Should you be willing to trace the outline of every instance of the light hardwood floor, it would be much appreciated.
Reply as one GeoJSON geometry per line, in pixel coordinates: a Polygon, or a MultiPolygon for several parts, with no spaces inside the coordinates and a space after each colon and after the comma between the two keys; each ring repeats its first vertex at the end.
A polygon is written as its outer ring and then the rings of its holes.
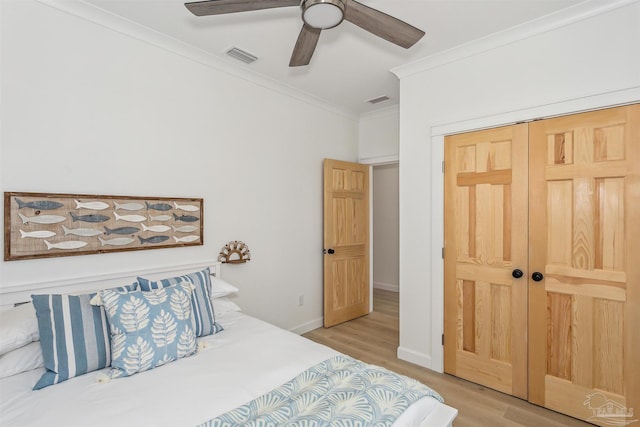
{"type": "Polygon", "coordinates": [[[396,353],[399,342],[398,297],[397,293],[375,289],[374,294],[374,311],[368,315],[327,329],[320,328],[303,335],[308,338],[368,363],[375,364],[414,378],[428,385],[441,394],[447,404],[458,409],[459,414],[453,425],[457,427],[485,426],[489,427],[512,426],[543,427],[592,427],[592,425],[528,403],[522,400],[446,374],[441,374],[398,359],[396,353]]]}

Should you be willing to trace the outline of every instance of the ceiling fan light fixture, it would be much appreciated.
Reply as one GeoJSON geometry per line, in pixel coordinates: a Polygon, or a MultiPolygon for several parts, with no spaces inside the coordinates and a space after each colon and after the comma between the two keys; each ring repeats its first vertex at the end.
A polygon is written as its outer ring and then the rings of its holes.
{"type": "Polygon", "coordinates": [[[303,21],[308,25],[317,29],[330,29],[340,24],[344,18],[345,4],[343,0],[303,0],[301,4],[303,21]]]}

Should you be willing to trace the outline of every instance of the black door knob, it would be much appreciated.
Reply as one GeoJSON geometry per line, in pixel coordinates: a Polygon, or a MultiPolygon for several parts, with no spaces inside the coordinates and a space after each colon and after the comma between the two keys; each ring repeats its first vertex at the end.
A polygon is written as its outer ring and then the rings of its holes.
{"type": "Polygon", "coordinates": [[[328,253],[330,254],[334,254],[335,252],[335,250],[330,248],[329,250],[328,248],[328,253]]]}
{"type": "Polygon", "coordinates": [[[512,272],[512,276],[517,279],[523,277],[524,273],[519,269],[514,269],[512,272]]]}
{"type": "Polygon", "coordinates": [[[532,275],[532,279],[537,282],[542,281],[544,277],[542,273],[538,272],[534,272],[532,275]]]}

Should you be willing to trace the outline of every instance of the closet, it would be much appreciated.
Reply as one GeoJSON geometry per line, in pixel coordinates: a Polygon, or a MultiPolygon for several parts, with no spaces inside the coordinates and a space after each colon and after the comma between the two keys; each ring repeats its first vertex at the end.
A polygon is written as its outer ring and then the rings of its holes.
{"type": "Polygon", "coordinates": [[[445,137],[445,221],[444,276],[445,307],[444,332],[445,372],[598,425],[624,425],[639,418],[632,410],[640,411],[640,104],[530,122],[445,137]]]}

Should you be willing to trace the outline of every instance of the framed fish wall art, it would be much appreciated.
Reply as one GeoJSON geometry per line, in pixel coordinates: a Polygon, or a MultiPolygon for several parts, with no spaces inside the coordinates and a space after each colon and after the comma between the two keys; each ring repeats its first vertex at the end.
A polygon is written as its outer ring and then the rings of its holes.
{"type": "Polygon", "coordinates": [[[199,245],[203,245],[203,198],[169,198],[39,193],[4,192],[4,261],[78,255],[199,245]]]}

